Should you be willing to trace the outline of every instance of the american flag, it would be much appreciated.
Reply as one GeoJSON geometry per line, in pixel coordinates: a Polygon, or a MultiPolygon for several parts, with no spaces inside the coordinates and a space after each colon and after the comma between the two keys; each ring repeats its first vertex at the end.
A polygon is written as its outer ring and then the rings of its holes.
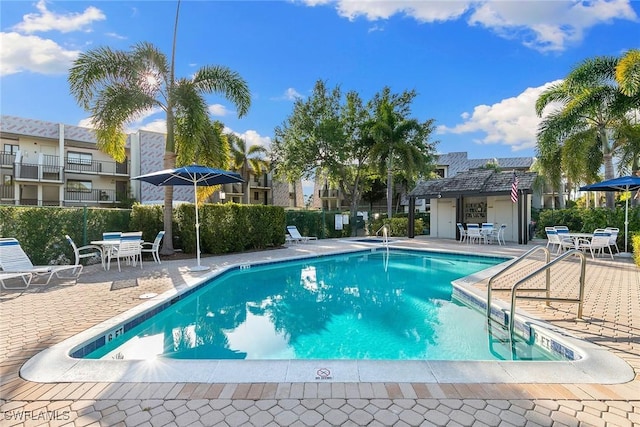
{"type": "Polygon", "coordinates": [[[515,172],[513,174],[513,178],[511,188],[511,199],[513,203],[517,203],[518,201],[518,182],[519,184],[518,178],[515,172]]]}

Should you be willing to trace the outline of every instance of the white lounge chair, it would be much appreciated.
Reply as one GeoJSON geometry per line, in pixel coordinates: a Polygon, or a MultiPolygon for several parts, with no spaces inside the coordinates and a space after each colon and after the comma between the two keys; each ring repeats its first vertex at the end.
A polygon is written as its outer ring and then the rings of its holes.
{"type": "Polygon", "coordinates": [[[71,265],[52,265],[34,266],[31,261],[15,238],[2,238],[0,241],[0,267],[4,273],[31,273],[37,276],[47,276],[47,280],[45,284],[49,283],[54,274],[59,278],[67,279],[71,278],[76,280],[82,271],[83,266],[79,264],[71,265]],[[60,273],[67,270],[71,270],[71,276],[60,275],[60,273]]]}
{"type": "Polygon", "coordinates": [[[2,287],[9,290],[18,289],[26,289],[30,285],[33,275],[32,273],[12,273],[0,272],[0,283],[2,287]],[[14,278],[21,278],[26,285],[23,287],[9,287],[5,285],[5,280],[12,279],[14,278]]]}
{"type": "Polygon", "coordinates": [[[300,242],[305,243],[309,241],[310,240],[317,240],[317,237],[313,236],[302,236],[301,234],[295,225],[291,225],[293,226],[287,226],[287,231],[291,238],[291,241],[296,242],[300,242]]]}
{"type": "Polygon", "coordinates": [[[607,227],[603,230],[609,231],[611,234],[609,244],[611,250],[614,246],[618,254],[620,251],[617,244],[617,239],[619,232],[619,228],[613,227],[607,227]]]}
{"type": "Polygon", "coordinates": [[[165,231],[159,231],[154,241],[155,242],[143,242],[141,252],[144,253],[151,253],[156,263],[161,264],[159,253],[160,244],[164,235],[165,235],[165,231]]]}

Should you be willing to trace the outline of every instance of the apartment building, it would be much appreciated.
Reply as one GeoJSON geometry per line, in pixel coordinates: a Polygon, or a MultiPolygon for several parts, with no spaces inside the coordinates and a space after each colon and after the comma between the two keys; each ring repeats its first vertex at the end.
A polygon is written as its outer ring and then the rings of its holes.
{"type": "MultiPolygon", "coordinates": [[[[130,179],[131,177],[163,169],[165,134],[140,130],[127,136],[125,162],[119,162],[97,149],[96,139],[92,129],[82,127],[18,117],[2,115],[0,121],[0,204],[43,206],[91,206],[116,207],[132,198],[142,203],[163,203],[165,189],[130,179]]],[[[216,193],[211,201],[277,205],[294,208],[304,207],[304,200],[301,182],[291,184],[274,181],[268,172],[260,176],[251,176],[247,183],[228,185],[216,193]]],[[[174,187],[174,202],[190,202],[194,200],[193,187],[174,187]]]]}

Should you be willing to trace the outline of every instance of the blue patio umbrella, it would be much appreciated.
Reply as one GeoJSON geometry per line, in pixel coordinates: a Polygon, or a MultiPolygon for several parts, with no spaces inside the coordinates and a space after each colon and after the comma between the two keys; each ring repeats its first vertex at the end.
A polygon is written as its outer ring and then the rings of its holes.
{"type": "Polygon", "coordinates": [[[197,244],[197,266],[190,269],[193,271],[200,271],[208,269],[208,266],[202,266],[200,260],[200,254],[199,217],[197,201],[197,186],[210,186],[231,183],[238,183],[243,182],[242,177],[237,173],[215,168],[194,164],[173,169],[167,169],[131,178],[159,186],[194,186],[194,191],[196,240],[197,244]]]}
{"type": "MultiPolygon", "coordinates": [[[[636,176],[624,176],[580,187],[580,191],[634,191],[640,189],[640,177],[636,176]]],[[[625,207],[625,251],[619,255],[624,256],[630,256],[630,254],[627,250],[628,236],[628,217],[629,199],[627,197],[625,207]]]]}

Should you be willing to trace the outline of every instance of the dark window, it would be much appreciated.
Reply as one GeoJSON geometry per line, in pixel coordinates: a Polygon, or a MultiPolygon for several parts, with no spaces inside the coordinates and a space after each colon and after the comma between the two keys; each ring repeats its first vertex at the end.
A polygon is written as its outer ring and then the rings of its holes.
{"type": "Polygon", "coordinates": [[[88,153],[76,152],[67,152],[67,159],[68,163],[73,164],[90,165],[92,162],[92,154],[88,153]]]}
{"type": "Polygon", "coordinates": [[[67,182],[67,187],[69,191],[87,192],[91,192],[92,188],[92,181],[69,180],[67,182]]]}

